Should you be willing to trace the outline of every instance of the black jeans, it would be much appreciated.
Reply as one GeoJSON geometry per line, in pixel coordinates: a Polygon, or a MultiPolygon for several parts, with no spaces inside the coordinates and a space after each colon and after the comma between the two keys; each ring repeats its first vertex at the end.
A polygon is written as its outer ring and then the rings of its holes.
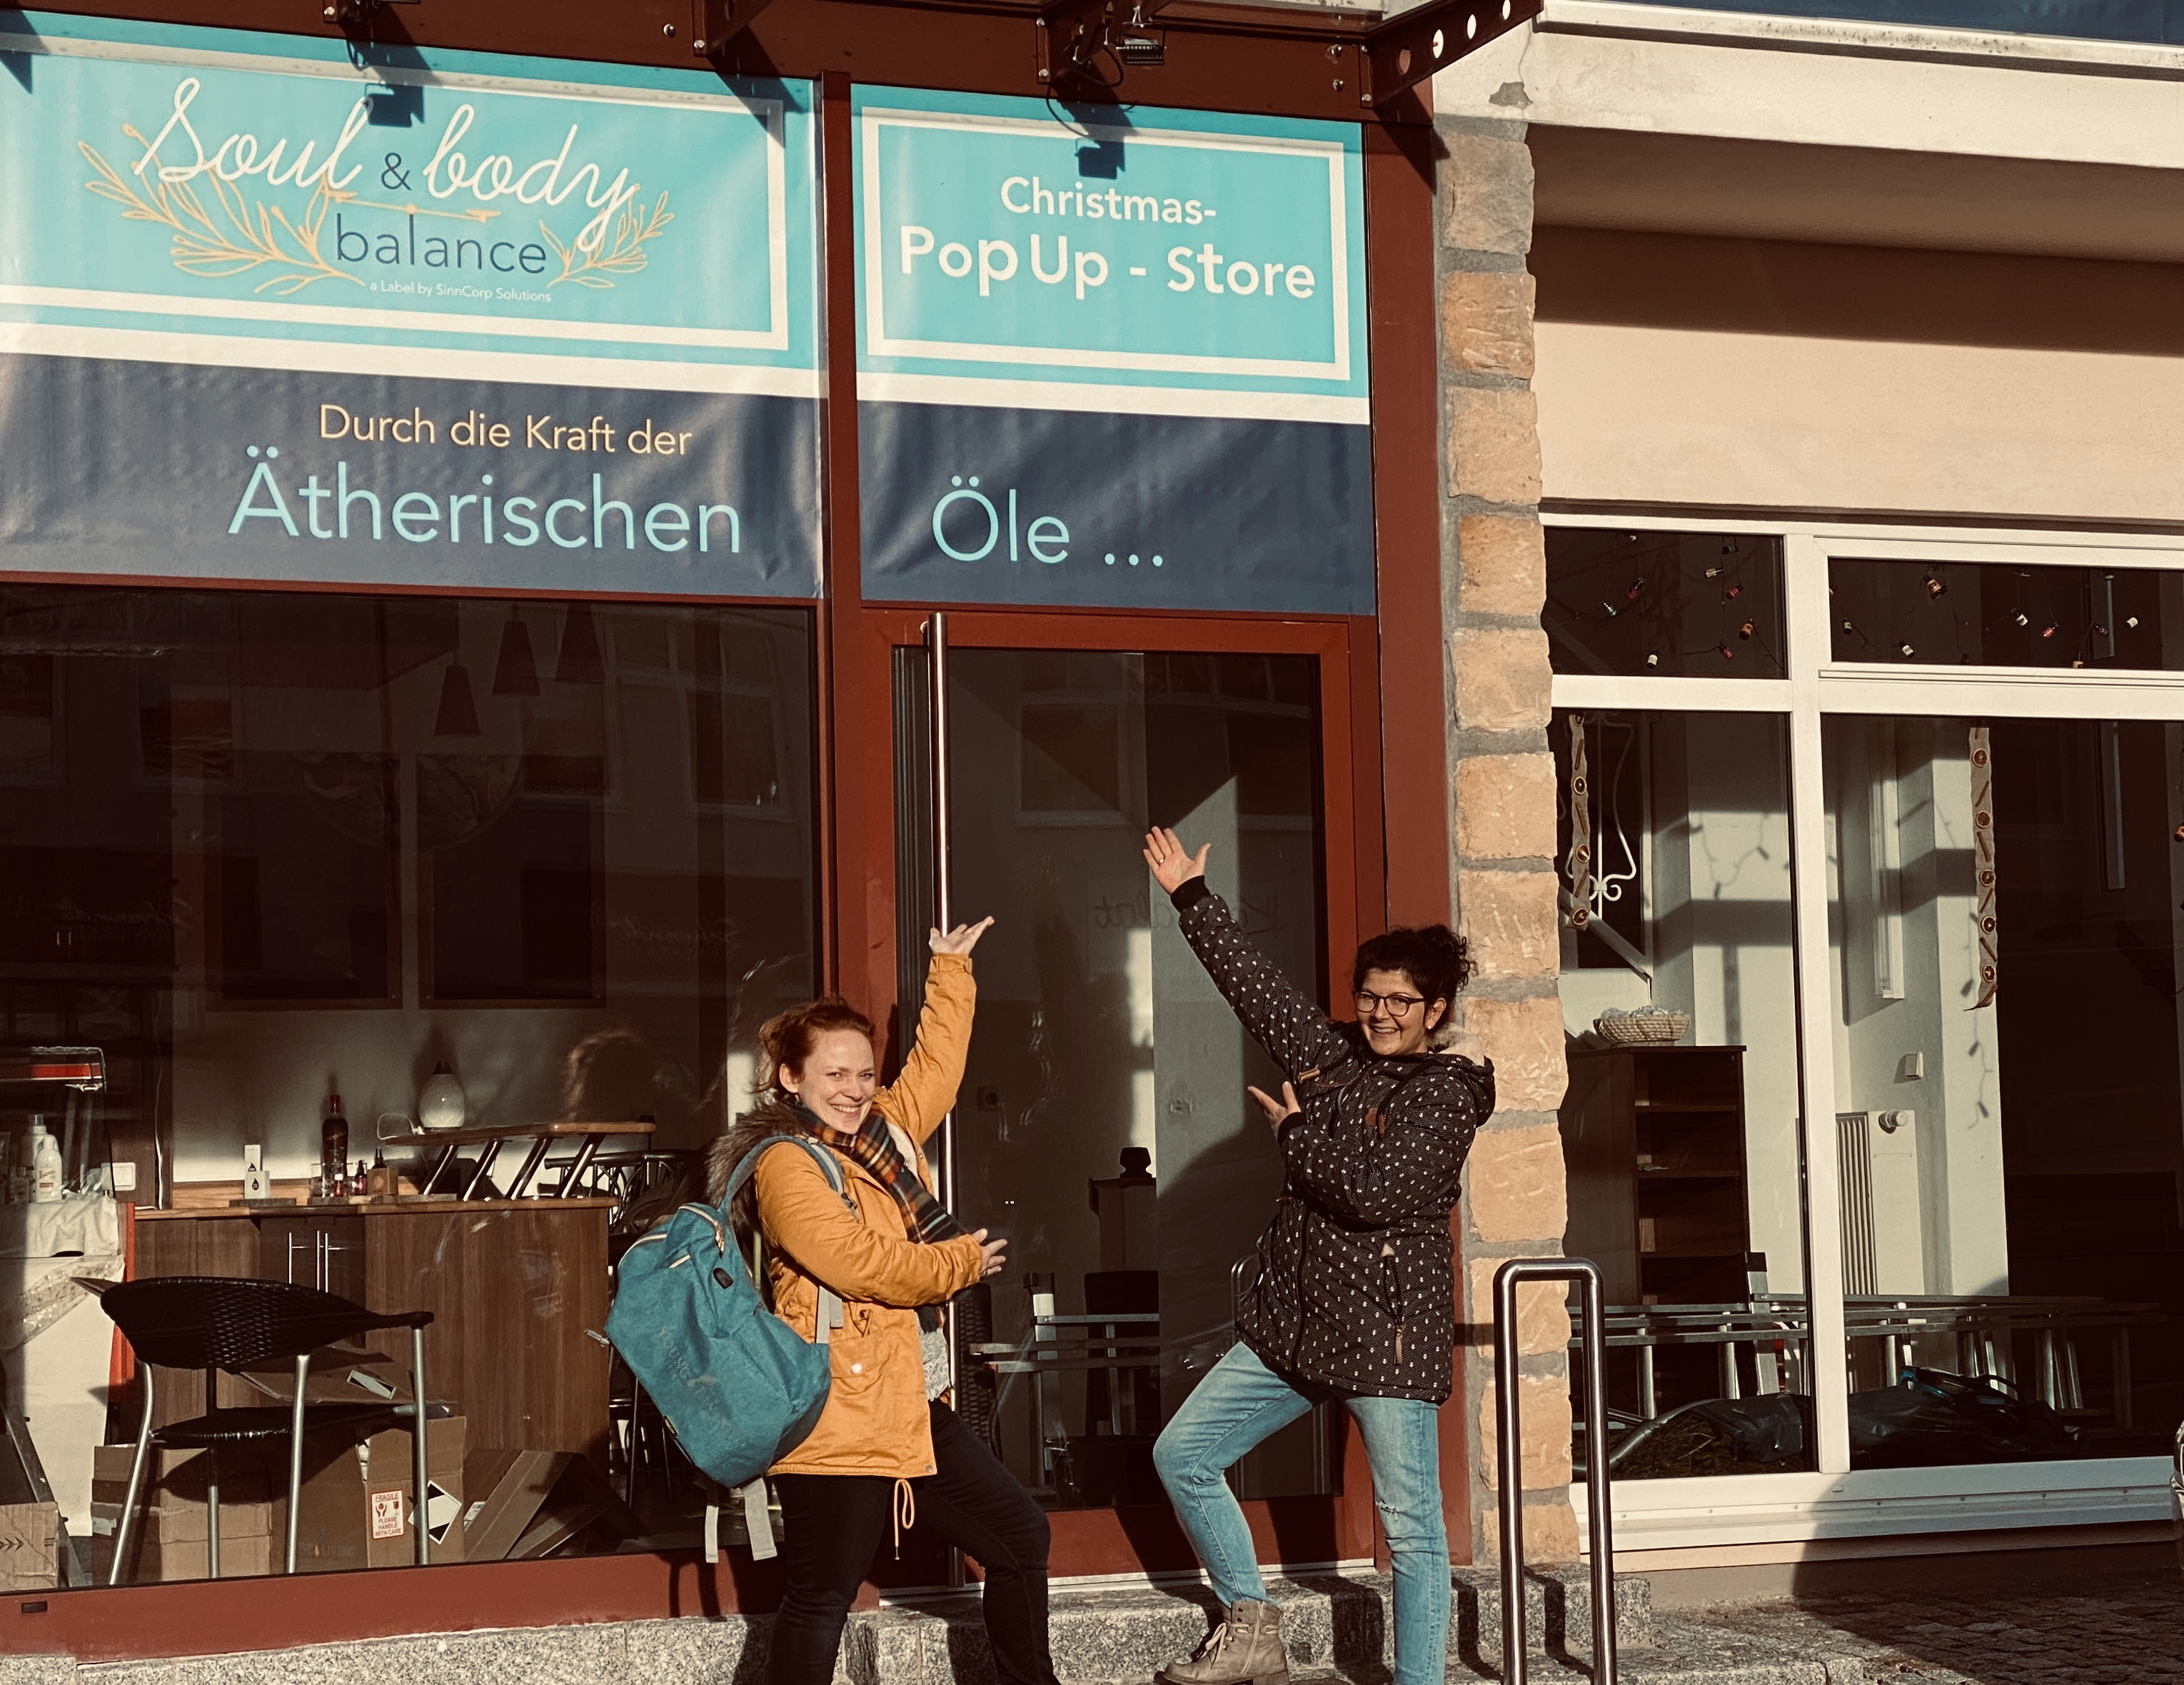
{"type": "MultiPolygon", "coordinates": [[[[937,1473],[912,1481],[917,1530],[929,1530],[977,1561],[984,1571],[983,1615],[998,1677],[1006,1685],[1055,1685],[1048,1637],[1048,1520],[1019,1483],[945,1404],[929,1405],[937,1473]]],[[[826,1685],[833,1679],[845,1617],[876,1551],[890,1535],[895,1481],[886,1477],[791,1474],[773,1478],[783,1513],[787,1590],[772,1631],[766,1685],[826,1685]]]]}

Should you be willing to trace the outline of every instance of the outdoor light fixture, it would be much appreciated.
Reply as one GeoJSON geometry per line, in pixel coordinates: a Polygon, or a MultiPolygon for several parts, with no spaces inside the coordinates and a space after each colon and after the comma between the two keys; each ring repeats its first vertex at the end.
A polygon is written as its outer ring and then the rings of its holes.
{"type": "Polygon", "coordinates": [[[1133,7],[1132,15],[1112,47],[1118,63],[1126,67],[1159,67],[1165,64],[1165,33],[1149,30],[1144,5],[1141,0],[1133,7]]]}

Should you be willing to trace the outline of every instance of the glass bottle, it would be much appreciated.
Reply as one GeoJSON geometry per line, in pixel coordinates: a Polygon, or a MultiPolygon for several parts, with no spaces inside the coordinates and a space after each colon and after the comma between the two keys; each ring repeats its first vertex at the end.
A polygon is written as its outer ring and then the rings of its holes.
{"type": "Polygon", "coordinates": [[[347,1177],[347,1149],[348,1142],[348,1128],[338,1092],[331,1094],[321,1130],[321,1174],[327,1197],[337,1198],[344,1193],[347,1177]]]}

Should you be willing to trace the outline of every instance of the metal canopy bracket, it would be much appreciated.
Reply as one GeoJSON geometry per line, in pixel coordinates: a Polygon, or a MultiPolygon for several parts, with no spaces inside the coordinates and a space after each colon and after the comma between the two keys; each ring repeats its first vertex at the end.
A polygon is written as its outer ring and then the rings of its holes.
{"type": "Polygon", "coordinates": [[[738,36],[747,31],[772,0],[692,0],[693,19],[691,48],[695,56],[716,59],[738,36]]]}
{"type": "Polygon", "coordinates": [[[1366,75],[1360,103],[1368,108],[1383,105],[1477,49],[1538,17],[1545,0],[1429,0],[1425,3],[1382,21],[1364,32],[1366,75]]]}
{"type": "Polygon", "coordinates": [[[1039,9],[1035,23],[1039,82],[1058,90],[1072,84],[1105,89],[1117,85],[1128,66],[1157,66],[1164,61],[1165,34],[1150,23],[1168,0],[1055,0],[1039,9]],[[1100,75],[1095,62],[1104,53],[1115,64],[1112,77],[1100,75]]]}

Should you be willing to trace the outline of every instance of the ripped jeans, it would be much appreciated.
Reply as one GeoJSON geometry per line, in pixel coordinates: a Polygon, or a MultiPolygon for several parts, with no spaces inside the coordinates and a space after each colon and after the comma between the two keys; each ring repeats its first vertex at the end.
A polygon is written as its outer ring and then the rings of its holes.
{"type": "MultiPolygon", "coordinates": [[[[1224,1607],[1267,1596],[1245,1520],[1224,1477],[1227,1469],[1271,1434],[1309,1412],[1313,1403],[1240,1342],[1220,1359],[1163,1430],[1154,1448],[1156,1466],[1183,1526],[1224,1607]]],[[[1359,1428],[1372,1471],[1375,1505],[1388,1541],[1394,1576],[1395,1685],[1440,1685],[1445,1678],[1451,1581],[1439,1470],[1436,1406],[1423,1400],[1344,1395],[1341,1399],[1359,1428]]]]}

